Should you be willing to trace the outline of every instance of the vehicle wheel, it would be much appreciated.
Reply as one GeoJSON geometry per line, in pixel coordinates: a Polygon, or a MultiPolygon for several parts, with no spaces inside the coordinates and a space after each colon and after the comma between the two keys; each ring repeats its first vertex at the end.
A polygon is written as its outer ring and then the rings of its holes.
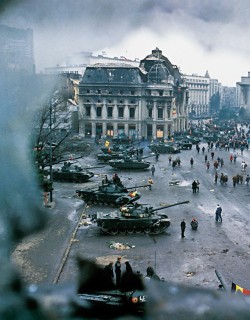
{"type": "Polygon", "coordinates": [[[151,232],[151,228],[150,227],[146,227],[145,229],[144,227],[144,232],[145,234],[149,234],[151,232]]]}
{"type": "MultiPolygon", "coordinates": [[[[134,233],[134,229],[133,228],[129,228],[128,230],[127,228],[127,233],[131,235],[132,234],[134,233]]],[[[141,231],[140,230],[140,232],[141,232],[141,231]]]]}
{"type": "Polygon", "coordinates": [[[108,202],[105,201],[103,204],[106,206],[108,206],[108,202]]]}
{"type": "Polygon", "coordinates": [[[109,232],[111,235],[117,235],[118,233],[118,229],[110,229],[109,232]]]}
{"type": "Polygon", "coordinates": [[[107,227],[106,229],[103,223],[102,225],[101,228],[101,230],[105,233],[109,232],[108,231],[107,227]]]}
{"type": "Polygon", "coordinates": [[[127,231],[126,229],[122,229],[118,232],[120,232],[120,234],[124,235],[128,232],[127,231]]]}
{"type": "Polygon", "coordinates": [[[154,226],[153,228],[153,232],[154,234],[158,234],[161,233],[162,230],[160,226],[154,226]]]}
{"type": "Polygon", "coordinates": [[[142,229],[141,228],[137,228],[136,230],[135,228],[135,233],[138,234],[142,233],[142,229]]]}

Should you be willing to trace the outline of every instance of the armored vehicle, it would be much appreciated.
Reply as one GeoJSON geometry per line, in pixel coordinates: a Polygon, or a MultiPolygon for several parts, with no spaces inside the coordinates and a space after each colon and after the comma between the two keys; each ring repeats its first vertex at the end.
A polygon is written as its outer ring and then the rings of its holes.
{"type": "Polygon", "coordinates": [[[191,150],[192,148],[192,144],[193,146],[192,142],[191,142],[188,140],[180,140],[182,141],[178,141],[177,145],[183,150],[191,150]]]}
{"type": "Polygon", "coordinates": [[[143,170],[149,168],[149,167],[151,164],[151,162],[145,161],[142,159],[148,158],[153,156],[155,155],[151,155],[149,156],[141,157],[139,156],[135,157],[137,156],[131,157],[127,156],[123,159],[114,160],[110,160],[109,163],[110,166],[116,169],[120,169],[139,170],[143,170]]]}
{"type": "Polygon", "coordinates": [[[97,157],[99,161],[105,162],[109,162],[111,160],[118,159],[122,159],[126,156],[122,153],[120,152],[114,152],[108,153],[100,152],[102,153],[98,153],[97,157]]]}
{"type": "Polygon", "coordinates": [[[98,187],[98,189],[92,188],[81,190],[76,190],[77,195],[83,200],[89,204],[93,203],[94,204],[102,204],[107,205],[120,206],[126,204],[131,203],[137,200],[141,197],[140,193],[136,191],[136,188],[143,187],[147,187],[148,185],[129,187],[127,188],[122,185],[121,186],[113,183],[112,181],[108,183],[98,187]]]}
{"type": "MultiPolygon", "coordinates": [[[[64,162],[64,165],[60,168],[54,169],[53,167],[52,172],[53,181],[64,182],[74,182],[81,183],[86,182],[95,175],[94,174],[94,173],[84,169],[81,167],[77,165],[72,165],[72,163],[68,162],[64,162]]],[[[47,175],[48,174],[50,172],[46,171],[47,175]]]]}
{"type": "Polygon", "coordinates": [[[155,209],[137,203],[131,204],[121,207],[120,211],[105,214],[99,211],[96,216],[97,226],[100,227],[103,232],[108,234],[115,235],[119,233],[126,234],[140,233],[153,234],[159,234],[163,232],[167,228],[170,226],[170,220],[166,214],[160,214],[156,212],[161,210],[178,205],[189,203],[189,201],[184,201],[160,207],[155,209]]]}
{"type": "Polygon", "coordinates": [[[168,153],[173,154],[180,153],[180,146],[179,148],[176,144],[170,143],[158,142],[160,143],[154,144],[150,144],[149,147],[152,152],[163,153],[168,153]]]}

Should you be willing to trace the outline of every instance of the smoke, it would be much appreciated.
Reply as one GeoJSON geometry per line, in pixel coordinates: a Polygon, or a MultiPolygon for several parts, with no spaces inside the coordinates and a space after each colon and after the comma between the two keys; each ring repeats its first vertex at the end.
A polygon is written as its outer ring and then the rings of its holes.
{"type": "MultiPolygon", "coordinates": [[[[131,53],[130,58],[138,57],[142,60],[148,53],[148,46],[152,49],[157,46],[166,51],[167,56],[170,47],[175,47],[175,55],[179,60],[178,51],[188,52],[184,46],[186,39],[193,44],[194,55],[196,47],[201,54],[213,54],[230,51],[232,56],[240,52],[245,60],[250,54],[248,43],[250,29],[249,10],[249,0],[202,0],[167,0],[138,0],[134,1],[112,0],[32,0],[14,0],[1,2],[1,22],[11,26],[28,27],[34,29],[34,46],[37,69],[41,70],[46,66],[53,66],[64,63],[66,56],[82,51],[101,51],[105,49],[116,48],[121,51],[121,45],[125,44],[130,48],[123,48],[131,53]],[[177,47],[174,42],[168,42],[170,38],[174,41],[175,36],[182,39],[183,47],[177,47]],[[129,39],[137,35],[136,46],[129,46],[129,39]],[[145,34],[153,34],[147,41],[141,41],[141,38],[146,38],[145,34]]],[[[180,59],[186,64],[189,63],[184,59],[180,59]]],[[[172,62],[179,65],[178,61],[172,62]]]]}

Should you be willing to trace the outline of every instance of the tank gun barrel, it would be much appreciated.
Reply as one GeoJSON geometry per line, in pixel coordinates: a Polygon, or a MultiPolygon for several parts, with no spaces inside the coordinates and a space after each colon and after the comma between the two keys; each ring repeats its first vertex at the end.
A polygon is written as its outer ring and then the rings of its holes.
{"type": "Polygon", "coordinates": [[[141,159],[147,159],[145,158],[155,157],[155,153],[153,154],[141,157],[141,159]]]}
{"type": "Polygon", "coordinates": [[[179,202],[172,204],[156,208],[151,211],[152,212],[156,212],[154,211],[160,210],[171,207],[183,204],[186,204],[190,202],[191,201],[182,201],[184,202],[179,202]]]}
{"type": "Polygon", "coordinates": [[[142,185],[130,187],[125,187],[125,189],[129,190],[134,189],[146,187],[147,187],[151,186],[148,184],[146,185],[142,185]]]}

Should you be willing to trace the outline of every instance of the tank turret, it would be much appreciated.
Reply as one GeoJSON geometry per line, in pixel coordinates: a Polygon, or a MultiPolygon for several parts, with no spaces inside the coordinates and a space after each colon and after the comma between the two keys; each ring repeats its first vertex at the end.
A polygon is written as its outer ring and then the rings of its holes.
{"type": "Polygon", "coordinates": [[[142,204],[137,203],[137,202],[121,207],[119,211],[106,214],[98,212],[96,216],[97,226],[100,227],[103,232],[108,234],[115,235],[119,233],[126,234],[142,233],[151,234],[159,234],[164,232],[170,225],[170,220],[166,214],[158,214],[157,211],[161,210],[175,206],[189,203],[189,201],[184,201],[168,205],[157,208],[149,207],[142,204]]]}
{"type": "Polygon", "coordinates": [[[107,205],[120,206],[126,204],[131,203],[139,199],[142,195],[135,189],[143,187],[147,187],[149,185],[144,185],[129,187],[124,187],[121,183],[121,185],[114,183],[110,181],[106,184],[101,185],[97,188],[91,188],[80,190],[76,190],[77,195],[83,200],[89,204],[93,203],[94,204],[102,204],[107,205]]]}

